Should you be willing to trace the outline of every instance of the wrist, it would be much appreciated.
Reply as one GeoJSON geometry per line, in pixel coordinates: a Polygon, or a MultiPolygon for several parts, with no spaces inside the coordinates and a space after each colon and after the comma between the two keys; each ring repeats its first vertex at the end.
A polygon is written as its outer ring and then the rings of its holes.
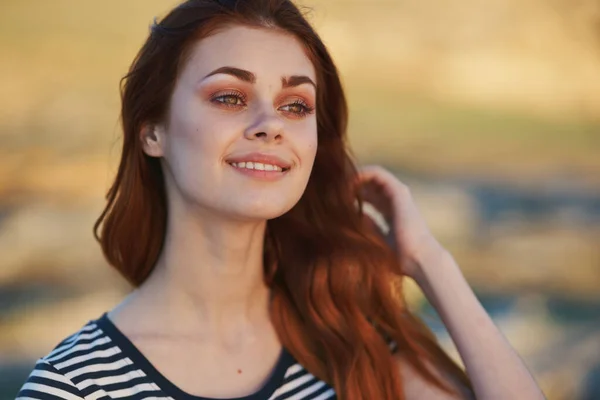
{"type": "Polygon", "coordinates": [[[440,246],[430,250],[419,255],[414,261],[418,267],[413,278],[417,284],[422,289],[429,287],[433,280],[440,277],[449,267],[451,265],[455,264],[452,255],[447,250],[440,246]]]}

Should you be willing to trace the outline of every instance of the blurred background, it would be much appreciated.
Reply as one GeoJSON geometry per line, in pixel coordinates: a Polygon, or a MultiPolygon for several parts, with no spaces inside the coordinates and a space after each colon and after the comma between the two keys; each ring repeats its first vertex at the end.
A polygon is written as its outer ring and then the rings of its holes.
{"type": "MultiPolygon", "coordinates": [[[[411,186],[417,201],[440,241],[453,253],[486,308],[528,364],[550,400],[600,399],[600,1],[596,0],[353,0],[314,0],[301,3],[313,7],[308,16],[326,41],[341,71],[351,109],[350,140],[359,162],[384,164],[411,186]]],[[[116,170],[120,147],[118,83],[145,38],[153,17],[162,15],[177,2],[164,0],[89,1],[2,0],[0,7],[0,337],[0,399],[12,399],[37,359],[47,353],[58,341],[118,303],[130,287],[107,266],[92,236],[92,226],[104,203],[104,195],[116,170]]],[[[406,285],[412,302],[455,356],[442,326],[414,286],[406,285]]]]}

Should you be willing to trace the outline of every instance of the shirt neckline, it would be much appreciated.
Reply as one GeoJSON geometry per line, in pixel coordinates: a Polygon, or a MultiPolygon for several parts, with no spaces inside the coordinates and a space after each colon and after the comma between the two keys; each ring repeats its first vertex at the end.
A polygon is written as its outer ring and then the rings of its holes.
{"type": "Polygon", "coordinates": [[[212,398],[193,395],[182,390],[170,381],[152,365],[152,364],[112,321],[109,318],[106,312],[100,318],[95,321],[98,327],[116,343],[125,356],[129,357],[160,389],[172,398],[186,400],[261,400],[268,399],[283,383],[287,369],[295,363],[294,358],[282,347],[278,360],[267,381],[259,390],[246,396],[233,398],[212,398]]]}

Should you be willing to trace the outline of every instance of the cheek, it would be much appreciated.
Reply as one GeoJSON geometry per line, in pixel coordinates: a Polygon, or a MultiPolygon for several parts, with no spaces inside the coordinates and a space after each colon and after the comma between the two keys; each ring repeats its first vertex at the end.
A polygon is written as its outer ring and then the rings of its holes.
{"type": "Polygon", "coordinates": [[[186,112],[180,112],[171,120],[167,146],[171,160],[185,159],[186,163],[208,165],[219,163],[226,148],[235,136],[235,121],[217,116],[200,107],[186,112]]]}
{"type": "Polygon", "coordinates": [[[225,120],[200,112],[182,114],[180,111],[171,121],[166,137],[166,145],[165,160],[170,170],[176,185],[182,193],[195,198],[199,196],[208,196],[213,192],[206,189],[217,186],[222,174],[222,157],[231,139],[233,129],[225,120]]]}
{"type": "Polygon", "coordinates": [[[316,124],[313,125],[309,131],[308,135],[303,136],[302,151],[302,157],[303,163],[311,168],[314,162],[316,155],[318,144],[318,140],[316,124]]]}

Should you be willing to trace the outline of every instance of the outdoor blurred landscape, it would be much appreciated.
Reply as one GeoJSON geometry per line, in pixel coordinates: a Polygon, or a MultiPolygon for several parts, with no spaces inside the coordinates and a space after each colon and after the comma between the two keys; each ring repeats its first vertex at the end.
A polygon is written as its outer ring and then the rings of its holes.
{"type": "MultiPolygon", "coordinates": [[[[482,302],[538,379],[549,400],[600,400],[600,0],[362,0],[316,0],[300,2],[313,8],[308,15],[327,44],[340,69],[350,105],[350,142],[360,164],[381,163],[409,184],[422,211],[441,242],[453,253],[482,302]]],[[[162,15],[178,2],[162,0],[92,1],[60,0],[1,0],[0,5],[0,283],[0,400],[13,399],[35,362],[63,338],[120,301],[130,288],[106,263],[92,235],[92,225],[102,209],[105,193],[116,171],[120,148],[119,82],[146,36],[153,17],[162,15]]],[[[447,335],[418,291],[408,283],[410,299],[454,356],[447,335]]]]}

